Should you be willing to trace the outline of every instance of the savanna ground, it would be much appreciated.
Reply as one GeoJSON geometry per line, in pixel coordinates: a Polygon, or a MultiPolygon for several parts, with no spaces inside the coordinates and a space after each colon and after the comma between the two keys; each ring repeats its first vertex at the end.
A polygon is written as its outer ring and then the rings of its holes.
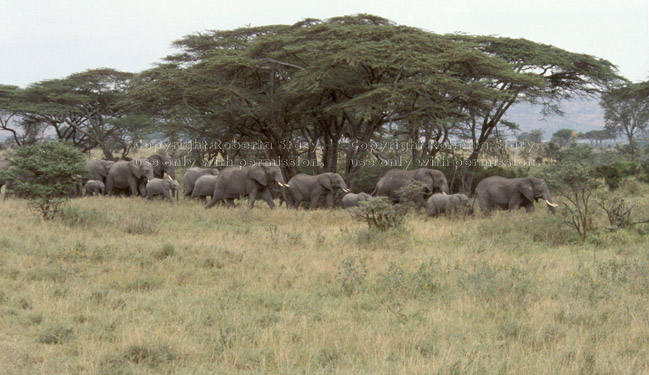
{"type": "MultiPolygon", "coordinates": [[[[205,209],[197,202],[151,202],[136,198],[95,197],[72,200],[61,217],[47,223],[38,219],[23,200],[0,201],[0,374],[326,374],[637,374],[649,372],[649,229],[646,224],[619,230],[599,230],[584,243],[539,204],[534,215],[501,213],[464,220],[409,215],[403,228],[382,233],[372,231],[343,211],[270,210],[261,200],[253,210],[242,207],[205,209]]],[[[624,186],[628,198],[638,202],[637,214],[649,216],[648,188],[633,182],[624,186]]],[[[599,213],[595,220],[604,229],[605,217],[599,213]]]]}

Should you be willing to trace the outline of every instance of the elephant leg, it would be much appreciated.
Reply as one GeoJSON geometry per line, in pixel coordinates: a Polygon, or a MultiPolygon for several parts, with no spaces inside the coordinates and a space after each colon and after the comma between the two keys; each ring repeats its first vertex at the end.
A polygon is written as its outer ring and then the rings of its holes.
{"type": "Polygon", "coordinates": [[[108,176],[105,186],[105,192],[106,190],[109,196],[113,196],[114,192],[114,186],[113,188],[114,183],[113,178],[110,176],[108,176]]]}
{"type": "Polygon", "coordinates": [[[248,207],[253,209],[257,194],[257,192],[258,192],[256,188],[254,188],[249,192],[248,197],[248,207]]]}
{"type": "Polygon", "coordinates": [[[162,193],[164,194],[164,198],[168,199],[169,201],[173,202],[173,200],[169,190],[166,190],[162,193]]]}
{"type": "Polygon", "coordinates": [[[142,179],[143,180],[138,181],[138,192],[140,196],[144,198],[146,195],[146,180],[142,179]]]}
{"type": "Polygon", "coordinates": [[[218,194],[213,194],[212,197],[211,201],[205,206],[206,209],[209,208],[213,207],[220,199],[216,198],[218,197],[218,194]]]}
{"type": "Polygon", "coordinates": [[[137,181],[133,178],[129,178],[128,181],[129,188],[131,193],[133,196],[137,196],[138,194],[138,181],[137,181]]]}
{"type": "MultiPolygon", "coordinates": [[[[289,193],[291,196],[291,204],[296,210],[298,209],[300,204],[303,199],[299,192],[292,193],[290,190],[289,193]]],[[[287,201],[287,205],[288,207],[288,203],[287,201]]]]}
{"type": "Polygon", "coordinates": [[[275,206],[272,198],[272,194],[270,193],[269,189],[264,189],[262,192],[262,196],[272,210],[275,206]]]}
{"type": "Polygon", "coordinates": [[[329,209],[333,209],[333,201],[334,197],[333,196],[333,192],[329,192],[326,196],[326,202],[329,209]]]}
{"type": "Polygon", "coordinates": [[[508,210],[512,211],[514,210],[518,210],[520,207],[520,203],[517,197],[510,197],[510,198],[508,202],[508,210]]]}
{"type": "Polygon", "coordinates": [[[316,208],[320,197],[322,195],[318,192],[313,192],[311,195],[310,209],[312,210],[316,208]]]}
{"type": "Polygon", "coordinates": [[[535,209],[533,203],[529,203],[524,206],[526,210],[527,213],[533,213],[535,209]]]}
{"type": "Polygon", "coordinates": [[[235,207],[234,200],[234,198],[229,198],[225,200],[227,201],[226,202],[229,207],[235,207]]]}

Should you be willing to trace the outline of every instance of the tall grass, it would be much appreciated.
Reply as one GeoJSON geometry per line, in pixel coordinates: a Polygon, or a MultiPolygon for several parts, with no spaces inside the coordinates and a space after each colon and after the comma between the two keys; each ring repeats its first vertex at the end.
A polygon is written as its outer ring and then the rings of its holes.
{"type": "Polygon", "coordinates": [[[264,203],[252,210],[243,207],[203,209],[201,204],[186,201],[179,204],[139,199],[102,197],[73,200],[60,219],[46,223],[34,217],[23,200],[0,201],[0,374],[189,374],[242,373],[435,374],[606,373],[637,374],[649,371],[649,263],[648,240],[643,226],[599,233],[585,244],[541,208],[535,213],[497,213],[464,221],[408,215],[403,229],[375,233],[343,211],[270,210],[264,203]]]}

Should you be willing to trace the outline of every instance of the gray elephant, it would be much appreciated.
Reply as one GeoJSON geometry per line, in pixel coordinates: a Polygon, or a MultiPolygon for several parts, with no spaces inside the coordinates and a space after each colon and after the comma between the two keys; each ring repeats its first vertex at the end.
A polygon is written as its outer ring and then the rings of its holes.
{"type": "Polygon", "coordinates": [[[166,155],[158,154],[154,154],[147,158],[153,167],[153,172],[154,178],[163,178],[165,173],[174,180],[176,179],[175,170],[174,160],[170,157],[166,155]]]}
{"type": "Polygon", "coordinates": [[[96,180],[88,180],[85,185],[85,195],[87,196],[100,195],[104,195],[105,191],[105,185],[103,182],[96,180]]]}
{"type": "Polygon", "coordinates": [[[258,195],[261,195],[271,209],[275,207],[270,188],[274,183],[282,187],[282,194],[285,201],[286,199],[286,185],[279,166],[273,165],[254,165],[250,166],[229,167],[224,169],[217,177],[211,201],[204,207],[208,208],[212,207],[219,201],[225,200],[230,207],[234,206],[234,199],[246,196],[248,197],[248,204],[251,209],[258,195]]]}
{"type": "MultiPolygon", "coordinates": [[[[208,169],[193,167],[188,169],[183,176],[184,194],[187,198],[191,196],[196,183],[200,177],[205,176],[218,176],[219,170],[215,168],[206,168],[208,169]]],[[[212,192],[211,190],[207,195],[211,196],[212,192]]]]}
{"type": "Polygon", "coordinates": [[[148,181],[146,185],[146,191],[148,200],[152,200],[154,196],[161,195],[173,202],[170,190],[176,196],[177,202],[179,198],[179,184],[175,181],[168,178],[155,178],[148,181]]]}
{"type": "Polygon", "coordinates": [[[146,195],[146,182],[154,178],[153,171],[153,167],[146,157],[129,161],[117,161],[110,170],[107,179],[105,191],[111,196],[115,193],[115,189],[125,189],[130,188],[131,195],[135,196],[139,194],[144,198],[146,195]]]}
{"type": "Polygon", "coordinates": [[[193,187],[191,194],[191,199],[198,198],[205,200],[207,196],[211,197],[214,193],[216,182],[218,175],[203,175],[196,180],[193,187]]]}
{"type": "Polygon", "coordinates": [[[345,192],[349,192],[343,178],[337,173],[328,172],[317,175],[298,174],[289,180],[289,193],[293,206],[297,209],[302,201],[310,201],[310,209],[315,209],[321,196],[325,196],[327,205],[331,209],[333,209],[334,194],[339,189],[345,192]]]}
{"type": "Polygon", "coordinates": [[[425,185],[428,191],[417,196],[413,199],[420,208],[425,205],[425,197],[436,192],[449,194],[449,189],[447,181],[443,173],[437,170],[425,168],[420,168],[413,170],[404,170],[394,169],[390,170],[378,181],[375,189],[372,193],[372,196],[386,196],[394,203],[400,202],[401,198],[397,191],[403,187],[410,181],[418,181],[425,185]]]}
{"type": "Polygon", "coordinates": [[[349,193],[343,196],[342,200],[342,204],[343,208],[347,208],[354,207],[358,206],[360,201],[365,201],[371,198],[371,195],[364,192],[362,192],[357,194],[353,193],[349,193]]]}
{"type": "Polygon", "coordinates": [[[95,180],[100,181],[105,184],[107,180],[108,174],[111,168],[115,163],[115,161],[105,160],[87,160],[86,165],[90,172],[91,179],[95,180]]]}
{"type": "Polygon", "coordinates": [[[534,202],[542,198],[552,213],[555,214],[557,205],[552,202],[552,198],[549,190],[544,180],[533,177],[518,178],[510,179],[498,176],[493,176],[484,179],[478,183],[475,191],[482,211],[488,211],[496,209],[517,210],[523,206],[528,213],[534,211],[534,202]]]}
{"type": "MultiPolygon", "coordinates": [[[[426,204],[426,211],[429,216],[435,216],[446,213],[447,214],[455,214],[464,207],[469,207],[470,200],[465,194],[456,194],[448,195],[440,193],[436,193],[429,197],[426,204]]],[[[472,212],[468,208],[469,213],[472,212]]]]}

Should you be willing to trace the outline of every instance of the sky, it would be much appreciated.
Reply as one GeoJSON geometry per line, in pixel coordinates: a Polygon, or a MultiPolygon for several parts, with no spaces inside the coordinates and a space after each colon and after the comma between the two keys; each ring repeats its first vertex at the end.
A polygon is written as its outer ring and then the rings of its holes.
{"type": "Polygon", "coordinates": [[[0,0],[0,84],[24,86],[44,80],[61,78],[90,69],[106,67],[123,71],[138,72],[151,68],[165,57],[176,52],[170,44],[186,35],[209,30],[225,30],[248,26],[295,23],[307,18],[326,18],[363,13],[384,17],[398,24],[410,26],[441,34],[459,32],[477,35],[493,35],[526,39],[555,46],[573,52],[583,53],[606,59],[618,66],[621,75],[635,82],[649,80],[649,0],[361,0],[291,1],[241,0],[28,0],[0,0]]]}

